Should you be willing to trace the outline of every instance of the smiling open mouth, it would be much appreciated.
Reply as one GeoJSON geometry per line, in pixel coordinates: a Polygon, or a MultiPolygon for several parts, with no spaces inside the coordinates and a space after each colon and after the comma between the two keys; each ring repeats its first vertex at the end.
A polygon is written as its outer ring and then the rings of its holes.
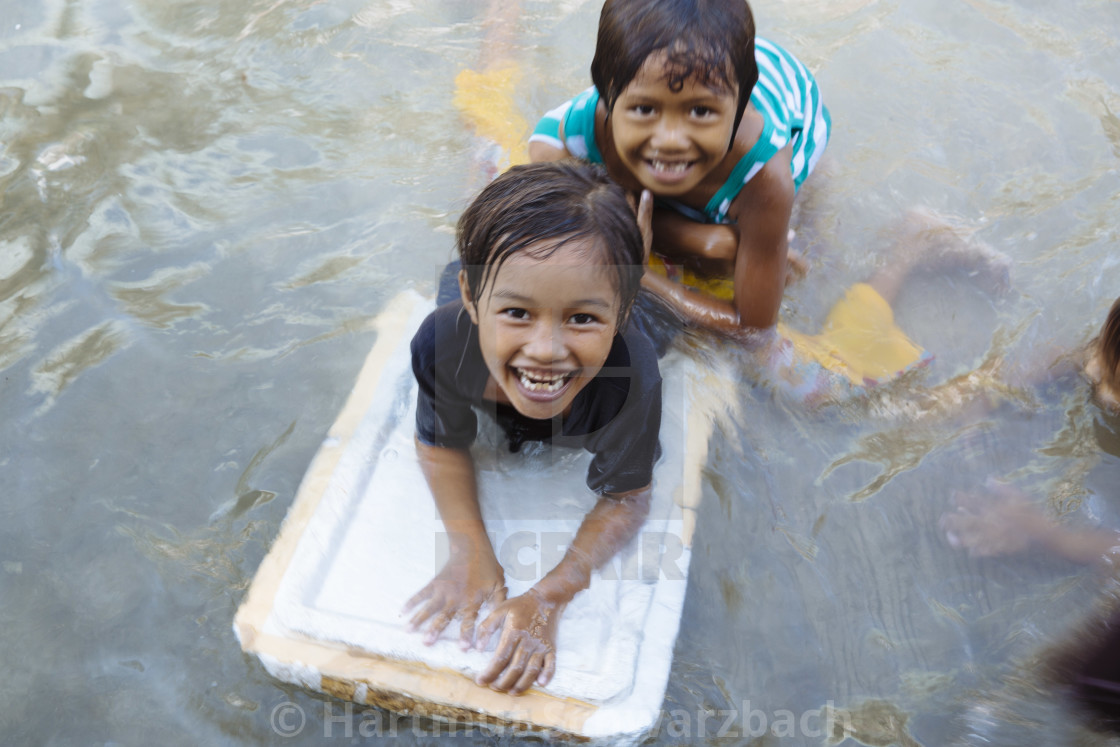
{"type": "Polygon", "coordinates": [[[523,388],[531,392],[546,394],[558,392],[572,376],[575,372],[552,374],[530,371],[525,369],[515,368],[516,372],[523,388]]]}
{"type": "Polygon", "coordinates": [[[684,173],[692,164],[692,161],[683,161],[669,162],[651,159],[647,161],[653,170],[671,175],[684,173]]]}

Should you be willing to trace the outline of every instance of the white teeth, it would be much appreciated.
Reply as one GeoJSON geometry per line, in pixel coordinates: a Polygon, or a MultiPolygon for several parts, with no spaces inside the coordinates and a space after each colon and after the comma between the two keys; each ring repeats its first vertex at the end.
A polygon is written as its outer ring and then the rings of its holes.
{"type": "Polygon", "coordinates": [[[671,163],[658,160],[651,160],[650,162],[654,170],[663,171],[674,174],[684,172],[689,166],[689,162],[673,162],[671,163]]]}
{"type": "Polygon", "coordinates": [[[530,391],[551,393],[559,390],[563,385],[567,378],[568,374],[562,374],[548,375],[536,373],[531,373],[523,369],[516,369],[522,386],[530,391]]]}

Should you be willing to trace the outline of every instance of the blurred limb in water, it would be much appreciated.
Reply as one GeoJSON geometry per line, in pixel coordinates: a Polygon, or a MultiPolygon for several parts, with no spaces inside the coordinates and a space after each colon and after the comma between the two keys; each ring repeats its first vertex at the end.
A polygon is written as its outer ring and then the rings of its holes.
{"type": "Polygon", "coordinates": [[[955,493],[952,510],[943,515],[940,526],[950,544],[976,557],[996,557],[1040,551],[1097,569],[1105,574],[1105,590],[1084,620],[1059,640],[1034,653],[1004,678],[1003,687],[982,698],[965,714],[968,744],[1013,738],[1015,729],[1029,728],[1038,744],[1102,744],[1104,735],[1120,736],[1120,580],[1116,571],[1120,554],[1120,531],[1101,527],[1078,527],[1062,522],[1014,486],[989,479],[983,490],[955,493]],[[1076,713],[1083,718],[1069,719],[1064,712],[1076,713]]]}
{"type": "Polygon", "coordinates": [[[514,58],[515,42],[521,10],[519,0],[488,0],[483,24],[484,36],[476,66],[462,70],[455,79],[454,105],[481,141],[475,156],[475,165],[487,182],[511,166],[528,162],[527,138],[530,130],[528,123],[517,106],[515,94],[522,75],[521,67],[514,58]]]}

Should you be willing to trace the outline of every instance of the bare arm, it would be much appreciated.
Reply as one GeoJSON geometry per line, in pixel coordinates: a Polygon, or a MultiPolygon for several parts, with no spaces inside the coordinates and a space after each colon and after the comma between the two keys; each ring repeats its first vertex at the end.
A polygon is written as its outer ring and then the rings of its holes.
{"type": "Polygon", "coordinates": [[[983,493],[959,492],[954,496],[955,510],[944,515],[941,520],[941,527],[952,545],[967,549],[972,556],[985,557],[1014,554],[1038,547],[1072,562],[1087,565],[1120,560],[1120,532],[1096,528],[1076,528],[1063,525],[1029,502],[1026,495],[1016,488],[996,481],[990,481],[983,493]]]}
{"type": "Polygon", "coordinates": [[[602,497],[584,519],[576,535],[560,563],[535,585],[534,590],[542,597],[560,604],[567,604],[576,594],[589,586],[592,572],[616,555],[638,532],[648,515],[651,493],[650,485],[628,493],[602,497]]]}
{"type": "Polygon", "coordinates": [[[447,563],[432,581],[406,603],[405,611],[424,603],[409,622],[413,630],[427,623],[425,643],[434,643],[450,622],[457,618],[461,620],[460,645],[465,649],[473,645],[475,624],[481,605],[487,602],[498,603],[505,600],[504,574],[488,538],[479,505],[473,460],[467,450],[430,446],[416,440],[418,459],[448,535],[450,553],[447,563]]]}
{"type": "Polygon", "coordinates": [[[723,224],[706,224],[698,223],[671,209],[659,209],[654,211],[652,222],[654,251],[666,257],[677,259],[693,257],[707,263],[725,263],[732,266],[736,257],[739,243],[738,232],[734,226],[723,224]]]}
{"type": "Polygon", "coordinates": [[[528,149],[529,155],[531,162],[542,162],[559,160],[570,157],[570,155],[565,148],[557,148],[551,145],[537,141],[529,142],[528,149]]]}
{"type": "Polygon", "coordinates": [[[536,683],[545,686],[555,673],[555,644],[558,622],[565,607],[577,593],[590,585],[592,571],[605,563],[633,538],[644,522],[649,510],[650,486],[641,489],[600,499],[584,519],[576,535],[561,561],[527,593],[509,600],[497,607],[479,627],[480,647],[484,648],[494,633],[501,629],[501,635],[491,664],[477,678],[478,684],[488,685],[497,690],[520,694],[536,683]]]}
{"type": "MultiPolygon", "coordinates": [[[[531,162],[546,162],[559,160],[572,157],[565,147],[561,147],[538,141],[530,141],[528,145],[528,151],[531,162]]],[[[564,133],[563,120],[558,124],[558,137],[561,143],[564,141],[564,133]]]]}
{"type": "MultiPolygon", "coordinates": [[[[691,290],[659,274],[648,271],[648,265],[653,242],[653,198],[648,190],[643,190],[635,207],[636,214],[644,245],[644,262],[647,266],[642,278],[642,286],[661,298],[689,323],[702,328],[716,330],[729,335],[739,331],[737,319],[729,314],[730,305],[711,297],[691,290]]],[[[678,225],[677,230],[683,230],[684,226],[678,225]]]]}
{"type": "Polygon", "coordinates": [[[733,208],[733,217],[739,225],[740,242],[734,272],[735,306],[742,327],[770,327],[776,323],[786,282],[788,267],[788,234],[794,196],[793,183],[789,165],[789,147],[781,151],[747,184],[733,208]]]}
{"type": "Polygon", "coordinates": [[[1073,562],[1088,565],[1108,560],[1115,561],[1120,558],[1120,532],[1101,529],[1079,529],[1069,528],[1056,524],[1051,524],[1040,531],[1036,536],[1036,541],[1050,551],[1073,562]]]}

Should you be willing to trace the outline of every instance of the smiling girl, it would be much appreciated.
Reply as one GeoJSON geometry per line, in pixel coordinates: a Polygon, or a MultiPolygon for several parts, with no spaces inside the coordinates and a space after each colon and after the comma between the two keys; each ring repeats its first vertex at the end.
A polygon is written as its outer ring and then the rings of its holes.
{"type": "Polygon", "coordinates": [[[733,278],[734,294],[730,301],[691,291],[655,272],[647,272],[642,283],[694,325],[726,333],[774,326],[789,271],[788,231],[795,193],[816,165],[828,139],[830,121],[814,78],[798,60],[776,44],[756,37],[751,10],[744,0],[607,0],[602,10],[592,71],[593,87],[543,117],[530,139],[529,156],[536,162],[571,156],[605,164],[613,178],[630,191],[649,190],[659,201],[653,232],[654,249],[671,262],[698,268],[701,274],[733,278]],[[697,223],[733,224],[735,231],[725,225],[700,228],[697,223]]]}
{"type": "MultiPolygon", "coordinates": [[[[590,583],[591,572],[607,561],[635,535],[648,513],[653,464],[659,453],[661,382],[656,355],[647,338],[626,324],[643,272],[643,240],[623,190],[611,182],[601,167],[573,162],[516,166],[489,184],[461,216],[456,234],[459,253],[458,299],[443,304],[426,319],[412,341],[413,369],[419,384],[416,445],[420,463],[450,539],[450,559],[437,577],[411,599],[405,609],[419,608],[411,620],[413,628],[425,628],[426,642],[433,643],[453,620],[460,620],[460,646],[484,648],[500,630],[496,652],[476,682],[516,694],[551,679],[556,667],[555,643],[558,621],[567,603],[590,583]],[[601,497],[587,515],[560,563],[524,594],[507,600],[503,571],[485,531],[470,447],[477,434],[477,410],[488,414],[505,430],[511,451],[518,451],[524,441],[545,441],[592,452],[586,485],[601,497]],[[493,608],[474,634],[483,603],[493,608]]],[[[526,485],[526,502],[551,500],[546,489],[526,485]]]]}

